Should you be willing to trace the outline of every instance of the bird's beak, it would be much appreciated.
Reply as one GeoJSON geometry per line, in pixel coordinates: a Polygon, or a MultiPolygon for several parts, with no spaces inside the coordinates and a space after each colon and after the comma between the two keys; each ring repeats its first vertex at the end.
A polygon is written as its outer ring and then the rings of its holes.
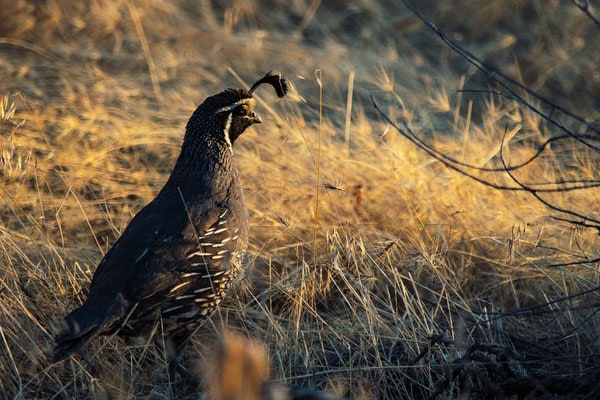
{"type": "Polygon", "coordinates": [[[262,121],[260,117],[254,112],[252,112],[249,116],[249,118],[252,124],[258,123],[262,123],[262,121]]]}

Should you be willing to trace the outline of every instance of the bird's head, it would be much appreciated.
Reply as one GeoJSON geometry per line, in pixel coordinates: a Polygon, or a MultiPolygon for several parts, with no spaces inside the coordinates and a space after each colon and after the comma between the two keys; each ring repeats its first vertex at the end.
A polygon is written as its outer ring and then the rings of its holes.
{"type": "Polygon", "coordinates": [[[261,123],[261,119],[255,111],[256,102],[252,95],[255,89],[262,84],[268,84],[274,87],[279,98],[284,97],[289,89],[286,79],[282,78],[280,74],[271,71],[253,85],[250,90],[240,89],[229,89],[209,97],[198,107],[190,119],[187,126],[188,134],[209,134],[211,140],[222,138],[214,136],[223,133],[222,140],[231,145],[250,125],[261,123]]]}

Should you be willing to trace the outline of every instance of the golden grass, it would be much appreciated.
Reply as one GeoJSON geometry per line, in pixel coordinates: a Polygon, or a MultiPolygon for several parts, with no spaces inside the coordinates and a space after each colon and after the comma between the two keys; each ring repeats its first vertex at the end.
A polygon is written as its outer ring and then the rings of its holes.
{"type": "MultiPolygon", "coordinates": [[[[0,1],[0,35],[0,137],[2,196],[0,215],[0,398],[95,398],[109,393],[124,398],[166,398],[168,377],[163,354],[148,342],[126,343],[117,338],[94,340],[87,351],[101,377],[80,356],[56,366],[47,365],[56,320],[81,303],[97,263],[135,213],[159,191],[177,156],[187,118],[204,97],[228,87],[241,87],[234,74],[249,82],[275,67],[293,80],[300,96],[278,102],[264,90],[263,124],[245,133],[237,143],[236,155],[251,217],[250,257],[254,264],[220,312],[202,329],[193,345],[202,358],[209,354],[213,336],[232,330],[263,342],[269,349],[272,378],[360,398],[423,398],[436,394],[457,359],[489,378],[489,364],[508,365],[516,371],[506,376],[585,374],[596,354],[600,321],[590,305],[597,304],[597,292],[520,316],[494,319],[497,313],[536,305],[598,286],[599,276],[596,264],[548,269],[548,264],[598,257],[599,235],[552,219],[549,210],[526,194],[494,191],[443,167],[407,142],[375,114],[367,96],[373,93],[395,119],[403,115],[433,145],[458,159],[484,166],[497,156],[507,122],[516,129],[505,153],[514,164],[530,155],[549,129],[537,116],[510,101],[456,94],[455,90],[479,79],[422,27],[407,10],[392,1],[360,1],[350,8],[339,2],[212,2],[136,0],[77,2],[0,1]],[[491,344],[528,356],[527,360],[476,349],[472,345],[491,344]],[[321,104],[315,70],[322,71],[323,100],[321,104]]],[[[522,1],[482,3],[466,0],[436,6],[424,3],[423,10],[450,32],[460,32],[464,44],[564,105],[598,119],[591,94],[598,93],[599,31],[568,2],[550,1],[543,11],[522,1]]],[[[597,155],[564,145],[518,175],[521,179],[540,181],[564,177],[597,178],[597,155]]],[[[550,196],[555,203],[598,216],[599,196],[590,192],[550,196]]],[[[477,396],[481,381],[467,373],[439,393],[441,397],[477,396]]],[[[491,179],[509,182],[501,173],[491,179]]]]}

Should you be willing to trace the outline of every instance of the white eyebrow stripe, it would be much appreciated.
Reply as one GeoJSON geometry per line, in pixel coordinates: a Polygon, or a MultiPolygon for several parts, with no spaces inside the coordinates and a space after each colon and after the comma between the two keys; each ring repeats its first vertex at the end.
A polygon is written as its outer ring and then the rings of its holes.
{"type": "Polygon", "coordinates": [[[240,105],[245,104],[247,103],[247,99],[243,99],[239,101],[227,106],[221,108],[215,111],[215,113],[220,113],[230,111],[234,109],[240,105]]]}

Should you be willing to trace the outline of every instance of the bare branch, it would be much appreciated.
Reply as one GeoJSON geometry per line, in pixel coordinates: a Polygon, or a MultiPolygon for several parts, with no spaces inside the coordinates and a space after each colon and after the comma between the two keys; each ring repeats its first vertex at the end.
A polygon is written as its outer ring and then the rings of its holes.
{"type": "Polygon", "coordinates": [[[557,298],[544,303],[528,307],[516,309],[502,313],[498,313],[492,317],[477,322],[478,325],[481,325],[489,323],[499,319],[502,319],[508,317],[513,317],[532,314],[533,312],[550,306],[559,303],[564,302],[593,293],[600,291],[600,286],[597,286],[590,288],[574,294],[557,298]]]}
{"type": "Polygon", "coordinates": [[[572,0],[572,3],[589,17],[591,21],[595,23],[598,28],[599,30],[600,28],[600,20],[593,15],[590,10],[589,4],[589,0],[578,1],[576,0],[572,0]]]}
{"type": "Polygon", "coordinates": [[[529,191],[531,186],[570,185],[568,186],[549,188],[542,188],[538,187],[534,190],[541,193],[562,192],[600,187],[600,181],[594,180],[561,180],[553,182],[525,183],[525,187],[500,185],[493,183],[463,169],[464,168],[476,170],[482,172],[501,172],[517,170],[529,164],[539,157],[546,147],[554,141],[572,137],[567,135],[551,138],[542,144],[538,149],[535,155],[523,163],[513,166],[508,166],[500,168],[479,167],[460,161],[441,152],[430,145],[416,135],[408,125],[405,119],[401,119],[404,129],[391,119],[380,107],[373,96],[371,96],[372,103],[381,116],[403,136],[419,148],[424,151],[432,157],[441,162],[447,167],[482,184],[499,190],[518,191],[529,191]]]}
{"type": "MultiPolygon", "coordinates": [[[[424,16],[407,0],[403,0],[404,3],[418,18],[441,38],[443,42],[460,55],[468,62],[486,75],[516,98],[521,98],[513,88],[506,83],[507,82],[520,89],[554,110],[558,110],[564,114],[585,125],[589,129],[597,133],[600,133],[598,125],[588,121],[584,118],[559,105],[547,99],[535,91],[525,86],[511,77],[505,74],[493,66],[483,61],[451,39],[432,22],[424,16]]],[[[600,147],[595,146],[583,140],[553,118],[550,118],[536,108],[530,103],[523,100],[522,104],[544,118],[551,124],[562,130],[583,144],[600,153],[600,147]]]]}
{"type": "MultiPolygon", "coordinates": [[[[528,187],[519,180],[515,176],[511,170],[505,169],[505,171],[515,183],[521,187],[524,191],[528,192],[544,205],[551,209],[555,211],[573,216],[582,219],[584,223],[592,222],[592,224],[588,226],[593,227],[600,231],[600,220],[598,220],[571,210],[561,208],[551,203],[543,198],[537,193],[542,191],[528,187]]],[[[506,167],[507,165],[504,156],[503,151],[504,143],[506,135],[506,130],[502,138],[500,149],[500,157],[502,164],[506,167]]]]}

